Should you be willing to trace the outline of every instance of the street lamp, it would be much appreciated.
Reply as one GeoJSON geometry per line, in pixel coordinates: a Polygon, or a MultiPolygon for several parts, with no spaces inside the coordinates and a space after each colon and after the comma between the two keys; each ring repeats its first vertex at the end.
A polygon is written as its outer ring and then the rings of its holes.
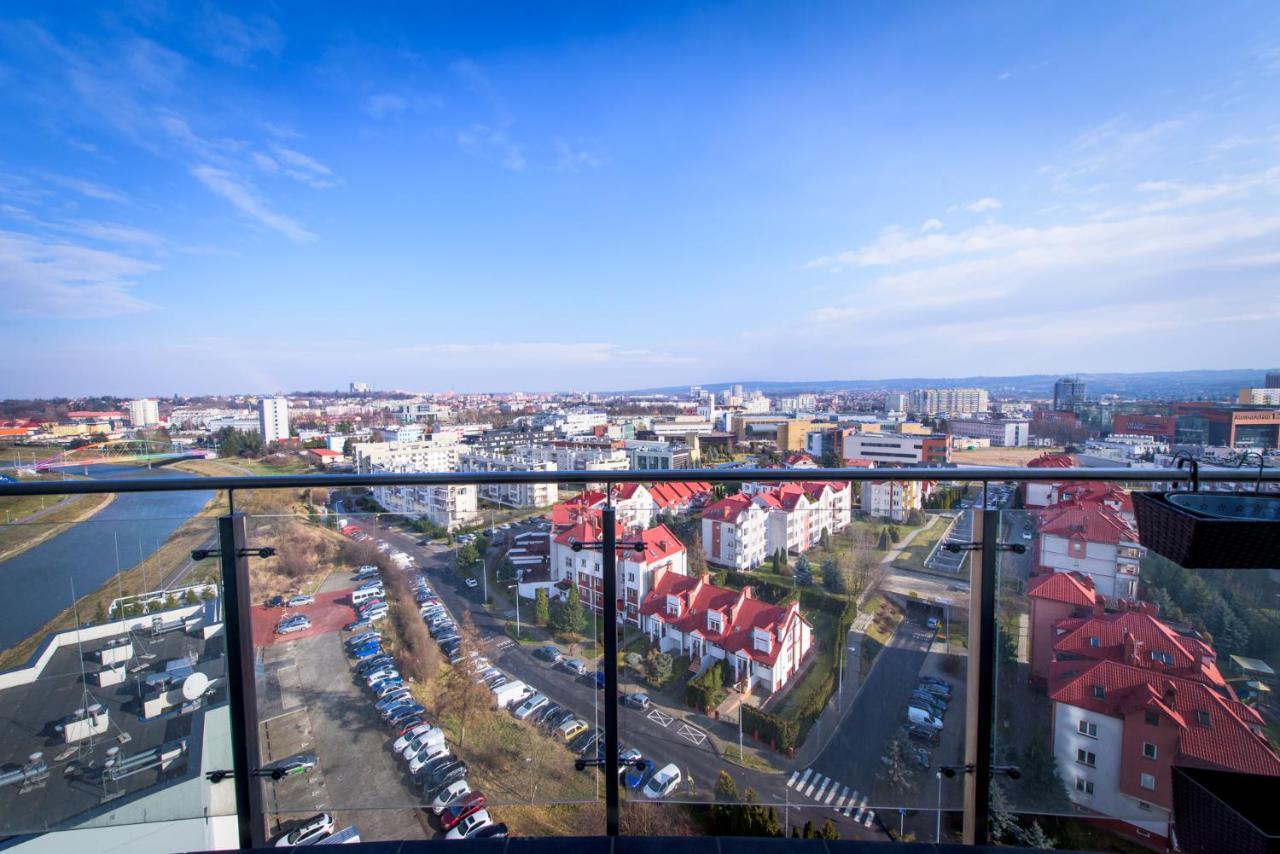
{"type": "Polygon", "coordinates": [[[941,805],[942,780],[944,775],[942,770],[938,770],[935,774],[937,782],[937,804],[936,815],[935,838],[935,844],[940,844],[941,805]]]}
{"type": "Polygon", "coordinates": [[[519,601],[520,597],[519,590],[519,584],[518,583],[505,589],[514,591],[515,604],[517,628],[517,641],[521,634],[521,626],[519,606],[519,601]]]}

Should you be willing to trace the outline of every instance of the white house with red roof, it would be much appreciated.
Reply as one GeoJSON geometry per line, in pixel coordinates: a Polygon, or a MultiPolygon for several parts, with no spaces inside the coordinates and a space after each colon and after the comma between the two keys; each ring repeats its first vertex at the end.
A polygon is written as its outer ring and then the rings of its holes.
{"type": "Polygon", "coordinates": [[[861,491],[861,510],[869,516],[889,519],[894,522],[905,522],[912,511],[922,509],[922,484],[918,482],[891,480],[863,481],[861,491]]]}
{"type": "Polygon", "coordinates": [[[1041,685],[1047,684],[1050,665],[1054,659],[1053,643],[1057,635],[1055,625],[1064,619],[1102,613],[1105,600],[1097,594],[1090,577],[1077,572],[1047,572],[1030,578],[1026,593],[1030,604],[1029,676],[1031,682],[1041,685]]]}
{"type": "Polygon", "coordinates": [[[1102,500],[1076,500],[1070,498],[1043,511],[1040,519],[1036,559],[1039,571],[1067,572],[1074,571],[1090,576],[1097,592],[1109,599],[1131,599],[1137,597],[1140,562],[1146,550],[1139,543],[1137,531],[1128,518],[1102,500]]]}
{"type": "Polygon", "coordinates": [[[1148,665],[1087,657],[1052,662],[1049,689],[1053,707],[1053,750],[1070,798],[1082,811],[1110,818],[1110,825],[1162,850],[1169,840],[1172,803],[1171,767],[1176,764],[1238,771],[1280,778],[1280,759],[1263,734],[1263,719],[1255,710],[1203,681],[1184,678],[1148,665]]]}
{"type": "Polygon", "coordinates": [[[848,483],[799,482],[778,484],[747,483],[742,489],[766,514],[766,555],[772,555],[780,549],[792,553],[799,554],[818,544],[824,531],[833,533],[846,527],[852,519],[851,490],[848,483]]]}
{"type": "MultiPolygon", "coordinates": [[[[1022,483],[1024,507],[1031,508],[1045,507],[1057,503],[1056,489],[1060,484],[1040,481],[1022,483]]],[[[1046,453],[1028,462],[1027,467],[1032,468],[1072,468],[1075,464],[1070,456],[1060,453],[1046,453]]]]}
{"type": "Polygon", "coordinates": [[[746,493],[737,493],[705,507],[702,512],[702,545],[707,563],[742,571],[749,570],[762,564],[766,556],[767,513],[746,493]]]}
{"type": "MultiPolygon", "coordinates": [[[[652,588],[654,575],[661,572],[684,576],[688,571],[687,552],[684,546],[668,527],[661,525],[641,531],[628,531],[618,524],[617,541],[643,540],[644,551],[620,548],[617,554],[619,609],[626,621],[638,626],[640,604],[652,588]]],[[[576,585],[581,603],[598,612],[602,610],[603,558],[600,550],[573,551],[573,543],[599,543],[603,532],[598,514],[589,514],[580,521],[555,535],[551,547],[551,569],[553,580],[563,589],[576,585]]]]}
{"type": "Polygon", "coordinates": [[[654,506],[654,512],[675,514],[697,509],[711,502],[713,497],[711,484],[704,482],[665,482],[653,484],[648,490],[654,506]]]}
{"type": "Polygon", "coordinates": [[[697,577],[661,572],[656,575],[653,589],[644,599],[641,609],[643,630],[663,651],[688,656],[702,668],[719,658],[725,662],[729,679],[736,684],[746,680],[748,691],[758,685],[769,695],[782,687],[798,672],[812,645],[812,625],[800,614],[798,602],[782,607],[756,600],[749,586],[739,591],[710,584],[706,575],[697,577]]]}

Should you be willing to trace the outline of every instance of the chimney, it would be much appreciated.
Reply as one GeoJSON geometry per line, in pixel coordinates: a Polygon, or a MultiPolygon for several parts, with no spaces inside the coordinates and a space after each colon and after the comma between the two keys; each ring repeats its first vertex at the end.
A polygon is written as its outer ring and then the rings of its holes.
{"type": "Polygon", "coordinates": [[[743,587],[741,592],[744,599],[753,599],[753,588],[750,584],[743,587]]]}
{"type": "Polygon", "coordinates": [[[1123,659],[1125,663],[1136,666],[1140,665],[1137,653],[1135,640],[1132,634],[1127,629],[1123,636],[1123,659]]]}
{"type": "Polygon", "coordinates": [[[1164,703],[1171,709],[1177,710],[1177,689],[1175,685],[1172,681],[1166,681],[1162,696],[1164,703]]]}

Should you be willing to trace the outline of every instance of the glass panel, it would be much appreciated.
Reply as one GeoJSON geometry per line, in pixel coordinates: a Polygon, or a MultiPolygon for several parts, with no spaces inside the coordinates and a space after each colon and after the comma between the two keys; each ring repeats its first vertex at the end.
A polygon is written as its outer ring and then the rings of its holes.
{"type": "Polygon", "coordinates": [[[1182,763],[1259,773],[1280,773],[1280,759],[1275,750],[1277,710],[1271,698],[1272,672],[1280,665],[1275,578],[1268,570],[1188,570],[1138,544],[1128,490],[1101,484],[1078,484],[1051,494],[1033,485],[1025,510],[1003,514],[1005,541],[1028,546],[1027,554],[1002,554],[998,657],[996,761],[1019,766],[1021,780],[998,779],[1004,810],[1022,820],[1000,824],[1006,841],[1026,832],[1034,818],[1052,836],[1077,839],[1075,847],[1098,846],[1097,838],[1066,835],[1114,833],[1131,840],[1168,837],[1172,797],[1171,766],[1182,763]],[[1051,819],[1044,814],[1086,816],[1106,821],[1108,830],[1051,819]]]}
{"type": "MultiPolygon", "coordinates": [[[[480,497],[476,485],[447,488],[388,487],[371,490],[280,490],[237,493],[237,504],[250,513],[248,541],[277,548],[274,558],[251,560],[260,752],[263,768],[285,768],[300,760],[305,770],[263,783],[268,839],[275,839],[317,813],[330,813],[339,828],[355,826],[363,840],[442,837],[451,826],[430,805],[449,802],[482,796],[490,817],[518,835],[603,834],[602,781],[596,768],[574,769],[575,752],[603,726],[596,684],[600,623],[590,618],[589,587],[557,585],[552,577],[548,506],[504,506],[480,497]],[[550,645],[567,660],[563,665],[544,660],[534,653],[550,645]],[[559,600],[570,592],[583,596],[573,604],[559,600]]],[[[563,553],[585,565],[600,558],[598,549],[563,553]]]]}
{"type": "Polygon", "coordinates": [[[951,485],[818,483],[797,470],[794,482],[717,485],[652,520],[645,540],[675,535],[678,555],[676,571],[657,572],[658,559],[634,567],[643,589],[640,625],[625,625],[621,672],[621,741],[641,755],[642,767],[632,769],[624,797],[631,803],[720,803],[708,816],[710,832],[752,835],[811,831],[834,833],[845,839],[883,837],[881,823],[931,839],[938,830],[938,809],[959,810],[962,779],[936,778],[937,767],[963,762],[965,654],[968,577],[967,553],[952,555],[939,545],[949,538],[968,543],[969,511],[956,508],[965,491],[951,485]]]}
{"type": "MultiPolygon", "coordinates": [[[[204,491],[34,498],[0,498],[0,575],[5,581],[0,605],[0,829],[0,836],[165,821],[165,839],[176,848],[211,848],[235,842],[235,808],[232,784],[210,786],[204,774],[231,766],[224,638],[216,561],[193,562],[191,551],[216,547],[216,517],[226,498],[204,491]]],[[[56,477],[168,477],[179,473],[168,469],[94,466],[56,477]]],[[[121,829],[123,839],[137,833],[121,829]]]]}

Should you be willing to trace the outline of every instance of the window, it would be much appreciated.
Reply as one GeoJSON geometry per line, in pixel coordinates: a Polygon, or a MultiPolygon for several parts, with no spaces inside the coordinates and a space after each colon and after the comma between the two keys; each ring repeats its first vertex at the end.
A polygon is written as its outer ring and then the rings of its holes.
{"type": "Polygon", "coordinates": [[[1075,779],[1075,790],[1087,795],[1094,795],[1094,783],[1082,777],[1077,776],[1075,779]]]}
{"type": "Polygon", "coordinates": [[[1196,710],[1196,720],[1199,725],[1207,727],[1211,726],[1211,716],[1209,711],[1203,710],[1196,710]]]}
{"type": "Polygon", "coordinates": [[[1152,791],[1154,791],[1156,787],[1156,779],[1153,775],[1146,773],[1140,774],[1140,784],[1142,788],[1152,791]]]}
{"type": "Polygon", "coordinates": [[[1148,759],[1155,760],[1157,757],[1157,746],[1148,742],[1143,742],[1143,756],[1148,759]]]}
{"type": "Polygon", "coordinates": [[[1156,662],[1161,663],[1167,666],[1172,666],[1174,662],[1172,654],[1164,651],[1153,650],[1150,655],[1152,660],[1156,662]]]}
{"type": "Polygon", "coordinates": [[[1159,713],[1152,711],[1145,711],[1145,723],[1152,726],[1159,726],[1159,713]]]}
{"type": "Polygon", "coordinates": [[[1096,753],[1080,748],[1077,751],[1077,762],[1090,767],[1096,767],[1096,753]]]}
{"type": "Polygon", "coordinates": [[[1097,738],[1097,726],[1096,722],[1082,720],[1078,722],[1078,731],[1082,734],[1092,738],[1097,738]]]}
{"type": "Polygon", "coordinates": [[[1095,648],[1100,647],[1100,638],[1097,636],[1089,636],[1089,646],[1095,648]]]}
{"type": "Polygon", "coordinates": [[[1106,695],[1105,686],[1101,684],[1094,684],[1092,687],[1093,696],[1097,699],[1105,699],[1106,695]]]}
{"type": "Polygon", "coordinates": [[[627,572],[627,582],[630,584],[634,584],[636,580],[636,574],[633,572],[627,572]]]}

